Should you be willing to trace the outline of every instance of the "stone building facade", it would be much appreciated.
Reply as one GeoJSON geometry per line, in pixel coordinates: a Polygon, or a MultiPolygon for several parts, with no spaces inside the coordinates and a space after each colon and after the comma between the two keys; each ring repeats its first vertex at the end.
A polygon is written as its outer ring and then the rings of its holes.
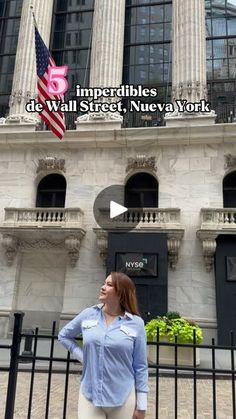
{"type": "MultiPolygon", "coordinates": [[[[158,268],[156,274],[131,273],[137,287],[141,311],[145,319],[168,310],[179,311],[182,315],[197,321],[203,328],[206,341],[218,334],[219,342],[226,342],[225,330],[235,327],[235,261],[236,203],[232,205],[234,193],[234,175],[236,168],[236,130],[232,111],[225,123],[217,123],[217,110],[212,108],[211,112],[185,113],[173,112],[165,115],[162,126],[152,122],[150,115],[139,116],[139,127],[131,114],[131,125],[126,126],[121,114],[96,114],[76,115],[74,129],[68,129],[62,141],[57,140],[50,131],[38,128],[38,115],[26,113],[25,105],[28,100],[36,97],[35,51],[28,39],[33,39],[32,5],[42,38],[50,45],[50,28],[57,12],[55,2],[49,1],[24,0],[22,5],[9,112],[1,115],[0,134],[0,228],[2,244],[0,254],[0,335],[5,337],[11,330],[12,311],[21,310],[25,311],[25,327],[30,328],[36,325],[47,331],[55,318],[60,326],[82,309],[96,303],[99,289],[109,268],[116,269],[117,265],[111,255],[111,247],[116,248],[116,233],[122,233],[127,246],[119,249],[122,254],[156,255],[158,268]],[[111,185],[124,185],[127,194],[133,191],[128,186],[131,179],[139,197],[144,196],[144,201],[129,211],[131,218],[123,217],[118,229],[111,226],[105,230],[96,223],[93,212],[94,201],[101,191],[111,185]],[[148,183],[152,178],[157,190],[152,191],[157,200],[153,206],[145,204],[148,183]],[[136,228],[129,229],[136,216],[136,228]],[[139,247],[132,245],[134,236],[136,243],[141,242],[139,247]]],[[[206,2],[202,0],[176,0],[163,2],[126,2],[122,0],[95,0],[91,5],[93,31],[89,30],[89,86],[117,87],[125,81],[123,60],[127,21],[131,8],[137,13],[143,5],[151,16],[154,6],[172,6],[172,39],[169,64],[172,60],[171,94],[173,103],[177,99],[195,102],[207,99],[207,67],[205,19],[206,2]]],[[[79,1],[82,12],[87,2],[79,1]]]]}

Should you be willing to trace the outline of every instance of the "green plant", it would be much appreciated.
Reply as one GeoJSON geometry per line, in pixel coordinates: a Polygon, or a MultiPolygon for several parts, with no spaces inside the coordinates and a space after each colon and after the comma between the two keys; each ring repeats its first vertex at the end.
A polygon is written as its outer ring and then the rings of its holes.
{"type": "Polygon", "coordinates": [[[193,322],[183,318],[176,312],[170,312],[163,316],[159,316],[156,318],[149,321],[145,326],[148,341],[156,338],[157,334],[157,327],[159,330],[159,337],[161,338],[167,335],[169,342],[175,342],[175,336],[178,343],[193,343],[194,337],[194,329],[195,331],[196,343],[199,344],[202,342],[203,338],[201,329],[198,325],[193,322]]]}

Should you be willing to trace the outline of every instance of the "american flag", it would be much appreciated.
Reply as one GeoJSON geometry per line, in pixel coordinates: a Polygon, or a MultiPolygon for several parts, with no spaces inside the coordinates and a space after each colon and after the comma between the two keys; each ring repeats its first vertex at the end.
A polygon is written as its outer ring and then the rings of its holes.
{"type": "Polygon", "coordinates": [[[56,65],[49,52],[49,51],[41,37],[36,26],[35,27],[35,37],[36,55],[37,73],[38,79],[37,83],[38,93],[38,102],[42,104],[44,108],[42,112],[40,112],[40,116],[42,119],[55,135],[61,140],[63,136],[65,131],[65,121],[64,114],[60,110],[56,111],[50,111],[46,105],[45,100],[50,100],[63,101],[63,95],[53,95],[48,93],[47,89],[48,71],[48,67],[56,65]]]}

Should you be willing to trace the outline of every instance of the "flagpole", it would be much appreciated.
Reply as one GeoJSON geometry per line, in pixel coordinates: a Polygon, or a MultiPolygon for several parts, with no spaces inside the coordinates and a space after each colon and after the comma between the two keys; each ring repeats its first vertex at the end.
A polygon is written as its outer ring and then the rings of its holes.
{"type": "Polygon", "coordinates": [[[33,7],[31,4],[30,8],[32,13],[34,25],[38,31],[38,28],[35,16],[33,7]]]}

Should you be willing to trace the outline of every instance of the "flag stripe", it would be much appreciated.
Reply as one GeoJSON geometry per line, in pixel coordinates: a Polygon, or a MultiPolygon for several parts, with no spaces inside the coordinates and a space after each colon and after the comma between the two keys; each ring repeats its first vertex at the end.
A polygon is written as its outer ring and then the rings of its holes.
{"type": "Polygon", "coordinates": [[[52,122],[53,124],[55,123],[59,126],[57,127],[64,131],[64,126],[63,124],[64,120],[58,118],[57,115],[56,116],[54,112],[49,112],[47,107],[41,99],[42,98],[38,98],[39,102],[40,103],[42,104],[44,108],[41,114],[48,115],[48,120],[50,121],[54,121],[52,122]]]}
{"type": "Polygon", "coordinates": [[[63,102],[65,97],[62,95],[55,95],[48,93],[47,89],[48,77],[48,67],[56,65],[41,37],[36,27],[35,28],[35,35],[36,57],[37,69],[38,81],[37,85],[38,91],[38,102],[43,105],[43,111],[39,113],[41,118],[51,130],[57,138],[62,139],[65,132],[65,120],[63,112],[59,108],[57,112],[54,110],[50,111],[46,104],[46,100],[53,101],[51,100],[63,102]]]}

